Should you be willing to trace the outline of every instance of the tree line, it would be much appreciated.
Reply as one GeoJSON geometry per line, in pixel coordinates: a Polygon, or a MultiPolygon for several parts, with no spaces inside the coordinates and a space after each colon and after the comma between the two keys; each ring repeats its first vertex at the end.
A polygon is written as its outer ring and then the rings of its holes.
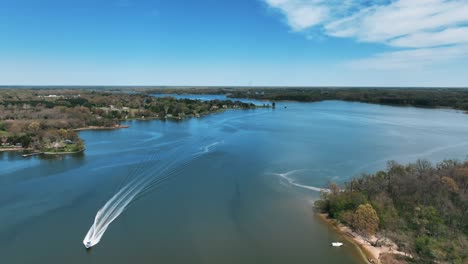
{"type": "Polygon", "coordinates": [[[139,91],[151,93],[184,94],[184,93],[197,94],[223,94],[230,98],[245,98],[272,101],[285,101],[314,102],[328,100],[337,100],[401,106],[405,106],[426,107],[430,108],[437,107],[444,107],[468,111],[468,89],[464,88],[359,88],[307,87],[244,87],[240,88],[226,87],[198,87],[186,88],[169,87],[163,88],[136,89],[139,91]]]}

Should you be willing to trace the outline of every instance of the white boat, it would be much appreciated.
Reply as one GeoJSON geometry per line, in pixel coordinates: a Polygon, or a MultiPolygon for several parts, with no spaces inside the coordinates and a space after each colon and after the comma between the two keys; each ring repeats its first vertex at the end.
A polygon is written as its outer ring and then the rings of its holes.
{"type": "Polygon", "coordinates": [[[92,247],[92,245],[91,241],[89,241],[84,244],[87,249],[88,249],[92,247]]]}
{"type": "Polygon", "coordinates": [[[330,244],[334,247],[339,247],[343,246],[343,243],[339,242],[333,242],[330,244]]]}

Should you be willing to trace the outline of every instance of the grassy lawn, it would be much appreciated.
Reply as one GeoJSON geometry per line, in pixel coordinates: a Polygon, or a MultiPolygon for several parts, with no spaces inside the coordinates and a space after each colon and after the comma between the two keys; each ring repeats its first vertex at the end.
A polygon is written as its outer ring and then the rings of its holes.
{"type": "Polygon", "coordinates": [[[4,137],[3,136],[7,137],[11,134],[9,132],[3,131],[0,130],[0,137],[4,137]]]}

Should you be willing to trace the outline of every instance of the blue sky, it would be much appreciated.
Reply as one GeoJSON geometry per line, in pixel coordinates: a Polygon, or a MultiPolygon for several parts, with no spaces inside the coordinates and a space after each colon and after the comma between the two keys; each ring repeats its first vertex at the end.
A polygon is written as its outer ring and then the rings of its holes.
{"type": "Polygon", "coordinates": [[[180,0],[40,0],[1,0],[0,5],[0,84],[13,85],[220,85],[246,86],[251,85],[298,86],[468,86],[468,0],[377,0],[373,1],[333,0],[240,0],[232,1],[200,0],[196,1],[180,0]]]}

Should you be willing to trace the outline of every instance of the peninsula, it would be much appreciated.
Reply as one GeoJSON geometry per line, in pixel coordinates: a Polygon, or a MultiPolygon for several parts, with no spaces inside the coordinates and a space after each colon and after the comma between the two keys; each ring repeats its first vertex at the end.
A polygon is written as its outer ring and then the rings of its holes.
{"type": "Polygon", "coordinates": [[[198,100],[182,99],[178,100],[170,96],[159,98],[146,94],[87,89],[0,89],[0,151],[30,151],[34,153],[57,154],[66,154],[84,151],[85,145],[76,132],[82,130],[114,129],[125,128],[120,122],[124,120],[135,119],[171,119],[180,120],[192,117],[197,117],[230,109],[254,109],[255,105],[233,100],[214,100],[209,102],[198,100]]]}

